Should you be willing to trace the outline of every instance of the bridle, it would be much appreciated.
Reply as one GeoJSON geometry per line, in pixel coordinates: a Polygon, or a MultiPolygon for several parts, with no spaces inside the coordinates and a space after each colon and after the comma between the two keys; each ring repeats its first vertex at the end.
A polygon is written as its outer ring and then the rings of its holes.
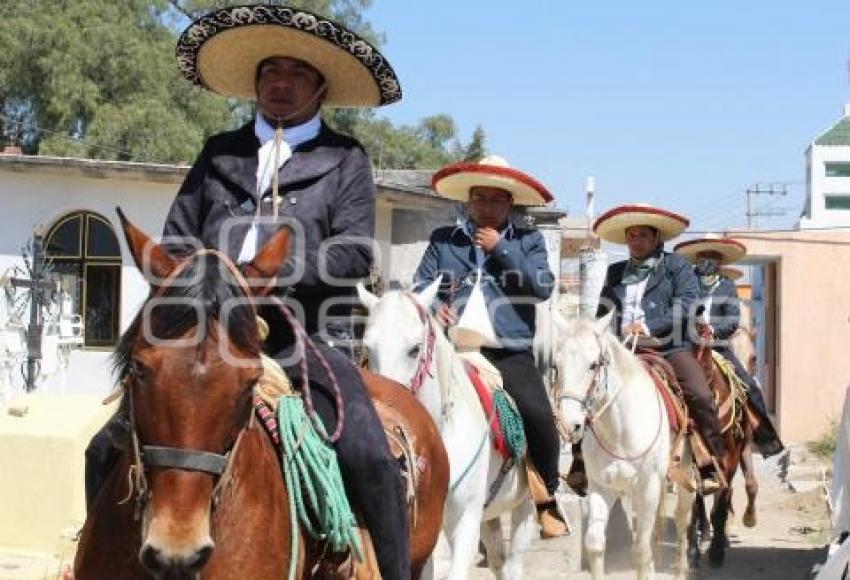
{"type": "MultiPolygon", "coordinates": [[[[599,355],[595,363],[594,375],[591,379],[591,383],[583,397],[579,394],[566,392],[560,392],[560,388],[555,394],[558,405],[556,407],[556,426],[561,436],[565,441],[569,441],[566,427],[558,409],[561,401],[565,399],[578,401],[585,416],[585,425],[589,428],[600,448],[607,454],[615,459],[627,461],[637,461],[645,457],[654,446],[660,436],[663,423],[663,417],[659,417],[658,426],[654,437],[647,447],[639,453],[631,457],[623,456],[611,450],[610,446],[606,444],[600,434],[595,428],[595,424],[621,393],[621,388],[609,395],[600,407],[594,411],[594,407],[599,403],[600,397],[606,394],[608,390],[608,368],[610,364],[610,359],[598,335],[596,339],[599,347],[599,355]]],[[[664,414],[663,402],[657,389],[654,388],[658,404],[659,413],[664,414]]]]}
{"type": "MultiPolygon", "coordinates": [[[[562,400],[572,400],[578,402],[585,416],[585,425],[591,425],[609,408],[619,391],[605,401],[601,408],[594,412],[594,408],[598,403],[600,398],[608,389],[608,368],[610,364],[610,358],[600,339],[596,337],[599,348],[599,354],[593,365],[593,375],[587,389],[583,395],[576,392],[565,392],[558,381],[555,396],[558,407],[562,400]]],[[[564,428],[562,419],[558,416],[559,430],[564,428]]]]}
{"type": "MultiPolygon", "coordinates": [[[[252,410],[247,424],[241,428],[229,450],[222,454],[199,450],[165,446],[144,445],[140,443],[137,431],[133,395],[133,382],[134,374],[132,370],[123,379],[120,386],[129,400],[129,430],[132,458],[128,476],[129,484],[129,492],[126,498],[119,503],[125,503],[135,496],[135,519],[138,521],[152,494],[146,475],[146,470],[153,467],[174,469],[204,473],[218,479],[213,489],[212,498],[213,510],[218,506],[223,491],[228,488],[232,479],[233,461],[245,431],[253,426],[255,419],[252,410]]],[[[246,296],[250,296],[248,282],[232,261],[222,252],[212,249],[201,249],[180,262],[151,296],[158,299],[173,281],[192,263],[194,258],[206,255],[217,256],[229,269],[246,296]]],[[[253,302],[249,303],[256,316],[256,307],[253,302]]]]}
{"type": "Polygon", "coordinates": [[[436,338],[436,332],[432,321],[423,307],[409,292],[403,293],[411,302],[414,306],[421,321],[425,327],[423,343],[425,347],[419,354],[416,370],[410,384],[410,390],[415,395],[421,388],[426,378],[433,377],[432,369],[436,338]]]}

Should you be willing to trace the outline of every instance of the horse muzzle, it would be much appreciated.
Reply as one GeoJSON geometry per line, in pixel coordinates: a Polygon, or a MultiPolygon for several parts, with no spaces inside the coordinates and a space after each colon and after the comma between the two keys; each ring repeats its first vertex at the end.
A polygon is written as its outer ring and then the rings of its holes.
{"type": "Polygon", "coordinates": [[[144,567],[152,573],[157,580],[193,580],[197,578],[201,569],[206,565],[212,555],[214,547],[214,543],[210,540],[195,549],[182,554],[172,554],[147,542],[142,547],[139,554],[140,560],[144,567]]]}

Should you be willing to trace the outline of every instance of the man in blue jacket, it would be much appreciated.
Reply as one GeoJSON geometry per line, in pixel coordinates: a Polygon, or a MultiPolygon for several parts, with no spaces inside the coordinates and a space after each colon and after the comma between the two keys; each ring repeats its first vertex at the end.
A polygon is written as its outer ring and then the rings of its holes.
{"type": "Polygon", "coordinates": [[[546,538],[562,536],[567,532],[566,522],[556,504],[554,494],[559,484],[559,439],[550,402],[531,350],[535,329],[535,304],[550,297],[555,279],[549,267],[544,239],[538,230],[517,227],[509,219],[514,205],[542,205],[552,200],[552,196],[544,186],[530,176],[509,167],[504,159],[492,155],[476,163],[461,163],[444,168],[434,175],[433,186],[439,195],[468,203],[468,218],[453,226],[439,228],[434,231],[414,278],[416,287],[422,287],[443,275],[436,316],[448,328],[457,322],[477,280],[480,284],[496,340],[493,345],[481,347],[481,352],[500,372],[506,390],[514,400],[522,417],[531,460],[543,480],[548,497],[536,500],[542,536],[546,538]]]}

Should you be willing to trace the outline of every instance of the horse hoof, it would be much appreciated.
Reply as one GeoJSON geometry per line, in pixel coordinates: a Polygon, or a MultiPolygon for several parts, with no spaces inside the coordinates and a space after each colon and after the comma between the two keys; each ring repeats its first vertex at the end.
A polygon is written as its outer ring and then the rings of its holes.
{"type": "Polygon", "coordinates": [[[755,528],[757,524],[757,519],[755,514],[745,513],[742,519],[743,525],[748,528],[755,528]]]}
{"type": "Polygon", "coordinates": [[[718,568],[723,566],[725,559],[725,551],[721,549],[710,549],[708,556],[710,566],[714,568],[718,568]]]}
{"type": "Polygon", "coordinates": [[[690,568],[697,569],[701,568],[701,554],[697,551],[690,553],[688,559],[690,568]]]}

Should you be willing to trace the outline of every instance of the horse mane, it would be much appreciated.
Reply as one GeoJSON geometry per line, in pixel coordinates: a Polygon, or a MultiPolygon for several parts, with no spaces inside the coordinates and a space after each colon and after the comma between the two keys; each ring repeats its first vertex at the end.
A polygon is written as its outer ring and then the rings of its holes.
{"type": "MultiPolygon", "coordinates": [[[[148,325],[153,336],[161,340],[174,340],[182,336],[200,323],[199,316],[205,318],[203,342],[215,333],[214,321],[225,322],[225,334],[234,345],[251,355],[258,355],[260,350],[257,334],[254,310],[245,299],[246,295],[231,271],[221,263],[219,258],[211,253],[190,258],[192,262],[185,267],[175,280],[160,293],[159,297],[168,299],[150,310],[148,325]],[[228,304],[227,320],[221,321],[222,308],[228,304]]],[[[112,356],[112,370],[119,380],[127,374],[134,350],[140,340],[144,340],[141,331],[146,302],[153,296],[153,290],[120,339],[112,356]]]]}
{"type": "MultiPolygon", "coordinates": [[[[639,374],[644,372],[643,367],[640,361],[630,350],[625,347],[617,337],[607,328],[601,337],[603,346],[608,352],[611,362],[614,366],[623,373],[623,378],[630,381],[635,374],[639,374]]],[[[581,333],[589,333],[595,336],[596,332],[594,325],[594,321],[582,318],[575,321],[572,332],[575,336],[581,333]]]]}
{"type": "Polygon", "coordinates": [[[631,380],[635,374],[641,374],[645,372],[642,364],[639,358],[623,345],[621,341],[610,331],[606,331],[604,337],[612,361],[623,373],[623,378],[627,380],[631,380]]]}

